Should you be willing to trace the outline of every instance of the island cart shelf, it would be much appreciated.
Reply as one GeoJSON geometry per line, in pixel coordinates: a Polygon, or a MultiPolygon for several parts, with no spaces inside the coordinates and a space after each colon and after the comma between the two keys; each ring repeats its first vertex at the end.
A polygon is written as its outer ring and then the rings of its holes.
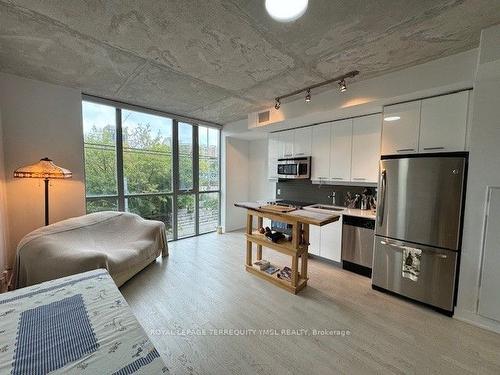
{"type": "Polygon", "coordinates": [[[296,294],[307,285],[308,277],[308,269],[309,224],[321,226],[339,220],[339,215],[328,215],[310,211],[301,210],[297,210],[289,212],[276,212],[272,207],[264,206],[251,202],[236,203],[235,206],[247,209],[246,242],[246,262],[245,267],[247,271],[288,291],[296,294]],[[292,257],[291,268],[292,271],[291,280],[281,279],[277,277],[278,272],[271,275],[261,270],[253,264],[253,245],[256,244],[256,260],[262,260],[262,247],[264,247],[292,257]],[[284,239],[276,243],[269,240],[262,234],[258,230],[263,224],[263,218],[286,223],[291,225],[292,241],[284,239]],[[257,231],[253,227],[254,217],[257,218],[257,231]]]}

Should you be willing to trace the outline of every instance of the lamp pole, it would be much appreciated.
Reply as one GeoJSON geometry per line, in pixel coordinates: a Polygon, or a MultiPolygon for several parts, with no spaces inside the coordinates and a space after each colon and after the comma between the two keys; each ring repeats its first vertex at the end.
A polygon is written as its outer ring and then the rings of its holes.
{"type": "Polygon", "coordinates": [[[47,178],[44,179],[45,191],[45,226],[49,225],[49,179],[47,178]]]}

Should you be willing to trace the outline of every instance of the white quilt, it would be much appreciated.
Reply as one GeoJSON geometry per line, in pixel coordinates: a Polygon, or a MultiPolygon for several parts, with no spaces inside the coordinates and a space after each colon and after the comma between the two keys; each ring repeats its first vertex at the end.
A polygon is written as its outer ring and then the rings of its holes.
{"type": "Polygon", "coordinates": [[[157,351],[136,319],[107,271],[100,269],[54,280],[0,295],[0,374],[27,375],[68,373],[85,375],[108,374],[160,374],[169,372],[157,351]]]}

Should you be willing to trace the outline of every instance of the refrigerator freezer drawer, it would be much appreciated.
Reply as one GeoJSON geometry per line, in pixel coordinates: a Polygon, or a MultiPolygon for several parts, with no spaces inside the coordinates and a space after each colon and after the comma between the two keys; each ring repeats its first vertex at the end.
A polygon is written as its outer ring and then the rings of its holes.
{"type": "Polygon", "coordinates": [[[457,252],[453,251],[433,248],[376,236],[375,242],[372,281],[374,285],[410,298],[451,312],[454,308],[455,280],[457,261],[457,252]],[[403,277],[403,260],[404,254],[408,255],[408,248],[416,249],[411,251],[412,255],[420,253],[420,264],[419,271],[414,274],[405,273],[403,277]]]}

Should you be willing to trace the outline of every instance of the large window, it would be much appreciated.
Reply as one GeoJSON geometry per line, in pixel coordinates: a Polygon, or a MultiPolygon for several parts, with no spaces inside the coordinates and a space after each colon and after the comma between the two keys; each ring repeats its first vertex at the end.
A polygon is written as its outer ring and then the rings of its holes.
{"type": "Polygon", "coordinates": [[[169,239],[176,239],[204,233],[215,230],[220,221],[219,155],[220,151],[219,143],[220,133],[218,129],[185,123],[163,116],[103,104],[85,100],[82,104],[84,134],[87,212],[94,212],[108,210],[118,210],[136,213],[145,218],[163,221],[166,225],[169,239]]]}

